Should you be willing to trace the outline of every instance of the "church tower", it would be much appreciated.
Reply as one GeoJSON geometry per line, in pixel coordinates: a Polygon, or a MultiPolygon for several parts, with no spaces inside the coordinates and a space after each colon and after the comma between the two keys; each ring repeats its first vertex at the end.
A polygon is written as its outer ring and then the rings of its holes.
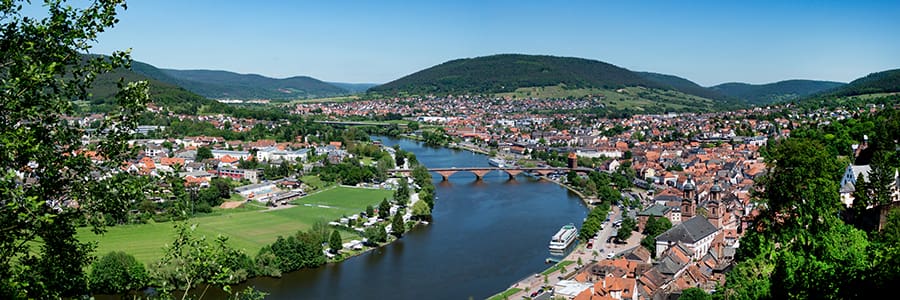
{"type": "Polygon", "coordinates": [[[696,187],[695,183],[690,175],[688,175],[687,179],[682,187],[683,195],[681,210],[682,221],[685,221],[693,217],[696,209],[695,207],[696,187]]]}
{"type": "Polygon", "coordinates": [[[710,200],[706,203],[708,214],[708,218],[711,223],[718,228],[722,228],[722,219],[724,215],[724,211],[721,205],[720,200],[723,189],[719,183],[718,179],[714,180],[714,185],[710,189],[710,200]]]}

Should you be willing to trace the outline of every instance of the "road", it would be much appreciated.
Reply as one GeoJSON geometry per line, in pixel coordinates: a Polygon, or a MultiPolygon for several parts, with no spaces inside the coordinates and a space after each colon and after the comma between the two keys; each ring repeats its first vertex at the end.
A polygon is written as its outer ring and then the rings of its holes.
{"type": "MultiPolygon", "coordinates": [[[[623,244],[607,243],[607,239],[617,230],[612,224],[614,221],[622,219],[622,210],[617,206],[611,206],[610,222],[605,222],[603,228],[593,240],[593,249],[586,249],[585,245],[581,244],[567,256],[562,260],[568,260],[576,262],[566,268],[569,274],[581,267],[577,263],[579,257],[585,265],[593,261],[597,261],[607,259],[609,253],[616,255],[623,251],[639,245],[642,235],[636,232],[623,244]]],[[[553,286],[560,281],[560,277],[565,275],[558,271],[546,276],[546,285],[544,281],[545,277],[537,274],[524,279],[512,286],[522,289],[521,292],[511,295],[508,299],[522,299],[525,297],[529,297],[532,292],[537,290],[542,286],[553,286]]]]}

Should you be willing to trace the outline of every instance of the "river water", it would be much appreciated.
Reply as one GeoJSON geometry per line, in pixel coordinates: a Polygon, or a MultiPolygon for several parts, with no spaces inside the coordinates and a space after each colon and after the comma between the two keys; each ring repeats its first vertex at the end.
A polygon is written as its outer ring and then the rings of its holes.
{"type": "MultiPolygon", "coordinates": [[[[433,213],[433,224],[414,228],[399,241],[338,263],[286,274],[281,278],[256,278],[248,283],[269,294],[268,299],[482,299],[504,290],[524,277],[537,273],[548,267],[544,260],[549,256],[548,245],[550,237],[562,226],[568,223],[580,224],[588,211],[575,194],[553,183],[521,175],[512,180],[504,173],[494,171],[476,182],[475,175],[467,172],[456,173],[445,183],[439,175],[434,174],[437,198],[433,213]]],[[[375,136],[387,146],[399,145],[403,149],[414,153],[420,163],[428,167],[470,167],[489,166],[487,156],[452,149],[426,147],[414,141],[375,136]]]]}

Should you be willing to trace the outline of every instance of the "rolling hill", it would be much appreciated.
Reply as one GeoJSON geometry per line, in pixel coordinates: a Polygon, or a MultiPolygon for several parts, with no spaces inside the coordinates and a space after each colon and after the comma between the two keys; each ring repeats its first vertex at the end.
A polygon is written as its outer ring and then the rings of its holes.
{"type": "Polygon", "coordinates": [[[480,57],[452,60],[414,73],[382,85],[370,88],[368,92],[386,95],[411,94],[489,94],[513,92],[520,88],[551,86],[563,86],[574,89],[591,88],[613,89],[631,86],[641,86],[651,88],[667,88],[665,86],[626,69],[610,64],[598,61],[579,58],[538,55],[502,54],[480,57]]]}
{"type": "Polygon", "coordinates": [[[885,71],[873,73],[861,78],[855,80],[847,84],[837,88],[825,91],[815,96],[817,97],[822,96],[838,97],[882,93],[891,93],[900,92],[900,69],[894,69],[885,71]]]}
{"type": "Polygon", "coordinates": [[[196,114],[203,106],[219,110],[223,109],[225,105],[196,94],[183,88],[134,71],[139,69],[145,72],[160,72],[154,66],[134,61],[131,69],[119,69],[112,72],[97,76],[90,91],[91,95],[89,106],[82,102],[81,109],[89,111],[105,111],[113,107],[118,89],[117,84],[121,78],[126,82],[137,81],[148,81],[150,85],[150,97],[152,102],[158,106],[165,107],[174,112],[179,113],[196,114]]]}
{"type": "Polygon", "coordinates": [[[763,105],[771,103],[789,101],[799,99],[825,91],[840,87],[845,85],[845,83],[826,81],[802,80],[787,80],[778,82],[766,84],[726,83],[711,87],[710,90],[742,101],[749,104],[763,105]]]}
{"type": "Polygon", "coordinates": [[[709,99],[722,100],[729,100],[729,96],[726,95],[719,92],[699,85],[687,79],[672,75],[648,72],[637,72],[642,76],[648,79],[686,94],[692,95],[709,99]]]}
{"type": "Polygon", "coordinates": [[[327,83],[336,86],[345,90],[351,93],[361,93],[366,92],[369,88],[379,85],[372,83],[354,83],[332,82],[325,82],[327,83]]]}
{"type": "Polygon", "coordinates": [[[225,71],[203,70],[192,70],[154,69],[134,68],[136,72],[161,81],[176,85],[208,98],[217,99],[238,99],[242,100],[257,99],[287,100],[344,95],[350,93],[346,90],[310,77],[300,76],[281,79],[276,79],[254,74],[241,74],[225,71]]]}

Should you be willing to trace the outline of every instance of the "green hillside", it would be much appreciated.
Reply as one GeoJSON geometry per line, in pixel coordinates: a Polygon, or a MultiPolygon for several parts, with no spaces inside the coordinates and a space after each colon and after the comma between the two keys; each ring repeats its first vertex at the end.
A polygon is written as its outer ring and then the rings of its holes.
{"type": "Polygon", "coordinates": [[[864,77],[857,79],[842,87],[826,91],[817,96],[826,96],[835,97],[882,93],[891,93],[900,92],[900,69],[894,69],[870,74],[864,77]]]}
{"type": "Polygon", "coordinates": [[[361,93],[366,92],[369,88],[379,85],[372,83],[354,83],[332,82],[326,82],[329,84],[336,86],[345,90],[350,93],[361,93]]]}
{"type": "Polygon", "coordinates": [[[562,85],[571,89],[594,88],[614,89],[629,86],[641,86],[653,88],[664,88],[666,87],[623,68],[599,61],[577,58],[536,55],[503,54],[481,57],[452,60],[409,75],[391,82],[371,88],[368,92],[386,95],[409,94],[488,94],[513,92],[520,88],[562,85]]]}
{"type": "Polygon", "coordinates": [[[672,88],[677,91],[687,94],[709,99],[722,100],[728,100],[729,97],[717,91],[703,87],[687,79],[671,75],[648,72],[637,72],[642,76],[648,79],[672,88]]]}
{"type": "Polygon", "coordinates": [[[843,86],[844,83],[828,81],[800,80],[788,80],[767,84],[761,84],[757,85],[742,83],[725,83],[711,87],[710,90],[714,91],[750,104],[763,105],[771,103],[789,101],[806,97],[814,94],[843,86]]]}
{"type": "MultiPolygon", "coordinates": [[[[139,81],[148,81],[150,85],[150,98],[153,103],[177,113],[196,114],[204,107],[208,109],[221,110],[225,109],[225,105],[198,95],[182,88],[138,73],[132,70],[120,69],[110,73],[99,75],[95,80],[90,92],[92,96],[89,103],[80,103],[80,110],[85,111],[107,111],[115,105],[115,95],[118,90],[117,84],[121,78],[126,82],[139,81]]],[[[139,62],[133,62],[132,69],[140,69],[147,71],[152,71],[153,67],[139,62]]]]}
{"type": "Polygon", "coordinates": [[[300,76],[281,79],[276,79],[254,74],[240,74],[226,71],[204,70],[178,70],[166,69],[148,70],[137,68],[134,70],[155,79],[179,86],[205,97],[216,99],[240,99],[244,100],[257,99],[287,100],[334,96],[350,94],[347,90],[310,77],[300,76]]]}

